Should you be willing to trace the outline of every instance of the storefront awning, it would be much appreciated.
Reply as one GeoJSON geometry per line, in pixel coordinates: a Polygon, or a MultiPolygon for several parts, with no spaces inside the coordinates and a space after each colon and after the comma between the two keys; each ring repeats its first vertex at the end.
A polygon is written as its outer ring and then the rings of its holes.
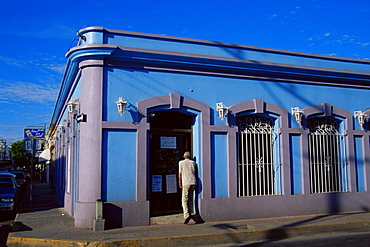
{"type": "Polygon", "coordinates": [[[50,159],[50,149],[46,149],[42,151],[38,158],[38,161],[41,162],[49,161],[50,159]]]}

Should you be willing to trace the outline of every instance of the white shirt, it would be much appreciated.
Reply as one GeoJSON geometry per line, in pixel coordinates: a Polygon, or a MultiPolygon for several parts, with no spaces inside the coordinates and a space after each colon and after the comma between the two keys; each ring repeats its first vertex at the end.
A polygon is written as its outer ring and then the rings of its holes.
{"type": "Polygon", "coordinates": [[[179,172],[182,173],[182,181],[181,181],[183,186],[190,185],[196,185],[197,183],[195,173],[195,162],[189,159],[186,159],[179,162],[179,172]]]}

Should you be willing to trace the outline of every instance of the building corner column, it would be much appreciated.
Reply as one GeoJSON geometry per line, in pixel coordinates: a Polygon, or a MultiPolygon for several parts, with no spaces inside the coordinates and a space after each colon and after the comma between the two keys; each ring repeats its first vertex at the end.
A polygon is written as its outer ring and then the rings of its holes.
{"type": "Polygon", "coordinates": [[[102,159],[102,127],[103,83],[103,68],[104,60],[87,60],[80,63],[81,75],[81,87],[80,110],[80,114],[86,114],[86,122],[79,122],[79,150],[77,192],[77,198],[75,216],[75,226],[82,228],[92,228],[95,215],[95,204],[96,200],[101,199],[101,183],[102,179],[101,175],[102,159]]]}

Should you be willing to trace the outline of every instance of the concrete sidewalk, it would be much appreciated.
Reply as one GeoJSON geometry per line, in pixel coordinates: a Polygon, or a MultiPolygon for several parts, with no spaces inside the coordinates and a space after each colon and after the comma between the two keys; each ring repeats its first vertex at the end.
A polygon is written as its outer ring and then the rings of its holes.
{"type": "Polygon", "coordinates": [[[187,226],[181,223],[164,225],[156,225],[137,227],[127,227],[103,231],[97,231],[75,228],[73,220],[61,207],[28,212],[24,211],[18,214],[16,219],[12,226],[12,231],[8,237],[7,246],[14,246],[193,246],[227,244],[236,244],[248,241],[269,241],[294,237],[302,235],[332,232],[366,232],[370,230],[370,212],[356,212],[336,214],[270,218],[217,222],[206,222],[202,224],[196,224],[192,220],[187,226]]]}

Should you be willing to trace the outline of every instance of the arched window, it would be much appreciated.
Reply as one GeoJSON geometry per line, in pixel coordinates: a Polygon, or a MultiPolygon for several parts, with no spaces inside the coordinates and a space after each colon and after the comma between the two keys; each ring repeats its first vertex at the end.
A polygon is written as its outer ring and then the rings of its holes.
{"type": "Polygon", "coordinates": [[[320,117],[315,117],[317,118],[308,119],[308,124],[310,132],[308,140],[309,149],[310,171],[310,187],[311,193],[343,192],[348,191],[348,187],[347,183],[348,179],[348,164],[346,158],[346,151],[345,136],[339,132],[339,122],[328,118],[320,117]]]}
{"type": "Polygon", "coordinates": [[[279,135],[274,130],[275,120],[267,117],[254,115],[246,115],[237,118],[238,128],[238,176],[239,196],[260,196],[281,194],[281,171],[279,135]]]}

